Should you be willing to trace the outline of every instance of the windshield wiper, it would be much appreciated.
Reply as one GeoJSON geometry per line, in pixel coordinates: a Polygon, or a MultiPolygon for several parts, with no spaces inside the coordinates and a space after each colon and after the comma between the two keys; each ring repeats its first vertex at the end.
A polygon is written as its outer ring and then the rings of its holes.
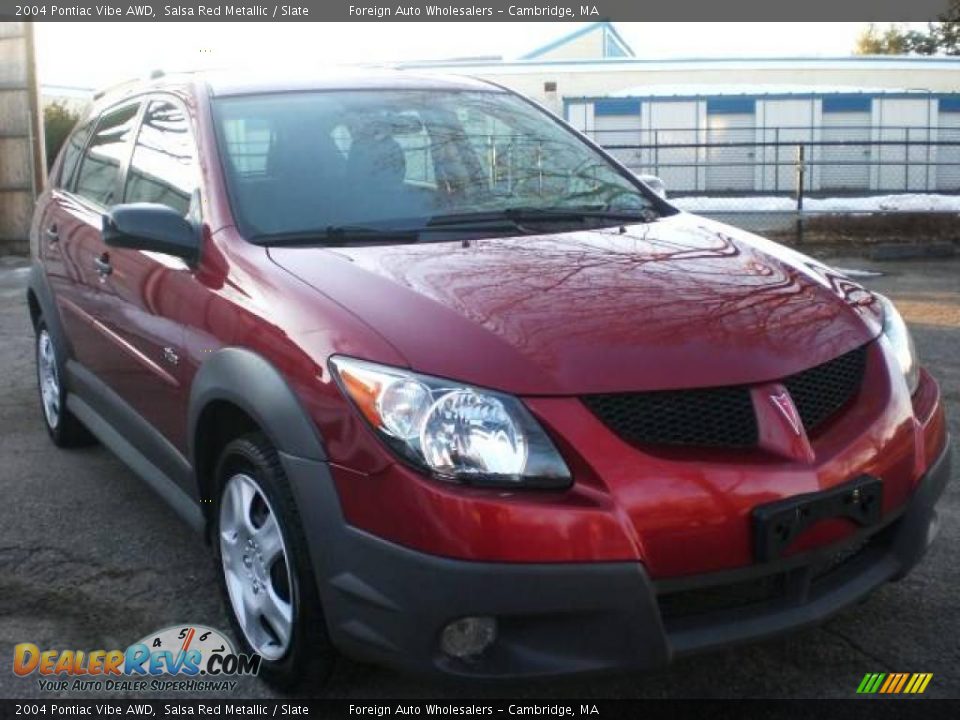
{"type": "Polygon", "coordinates": [[[311,245],[315,244],[332,245],[346,245],[357,243],[406,240],[415,243],[419,237],[420,228],[385,228],[357,225],[339,225],[313,230],[259,234],[250,238],[252,242],[262,245],[277,246],[311,245]]]}
{"type": "Polygon", "coordinates": [[[357,225],[340,225],[314,230],[260,234],[251,237],[251,241],[260,245],[277,246],[313,245],[318,244],[333,246],[356,244],[370,244],[378,242],[419,242],[424,233],[462,233],[492,231],[496,230],[516,232],[520,230],[516,222],[502,216],[494,218],[473,218],[450,224],[429,224],[412,227],[381,227],[357,225]]]}
{"type": "Polygon", "coordinates": [[[556,208],[515,207],[497,210],[435,216],[428,223],[428,227],[450,227],[474,223],[492,222],[508,220],[514,223],[535,222],[557,222],[580,221],[592,219],[607,220],[618,222],[633,222],[646,223],[658,219],[656,213],[648,210],[629,211],[589,207],[581,208],[556,208]]]}

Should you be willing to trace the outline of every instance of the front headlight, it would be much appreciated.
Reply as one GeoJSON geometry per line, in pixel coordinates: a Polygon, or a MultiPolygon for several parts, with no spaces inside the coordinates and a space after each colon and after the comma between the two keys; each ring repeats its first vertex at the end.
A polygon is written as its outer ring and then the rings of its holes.
{"type": "Polygon", "coordinates": [[[549,438],[524,405],[512,396],[356,359],[335,356],[329,362],[341,388],[381,438],[403,458],[440,479],[475,485],[550,488],[567,487],[571,481],[570,472],[549,438]]]}
{"type": "Polygon", "coordinates": [[[880,301],[883,312],[883,333],[892,347],[895,356],[902,371],[911,395],[915,392],[919,383],[919,364],[913,339],[905,322],[891,301],[886,297],[877,293],[873,293],[880,301]]]}

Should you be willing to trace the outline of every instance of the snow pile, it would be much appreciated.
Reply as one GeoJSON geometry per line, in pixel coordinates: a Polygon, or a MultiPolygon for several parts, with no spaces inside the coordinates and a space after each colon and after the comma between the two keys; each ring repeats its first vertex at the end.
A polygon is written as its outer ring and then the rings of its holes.
{"type": "MultiPolygon", "coordinates": [[[[960,195],[918,194],[900,194],[871,197],[804,198],[804,211],[812,213],[846,213],[863,214],[887,212],[960,212],[960,195]]],[[[698,214],[749,212],[795,212],[796,200],[789,197],[766,196],[752,197],[724,197],[692,196],[688,197],[672,197],[671,202],[680,209],[698,214]]]]}

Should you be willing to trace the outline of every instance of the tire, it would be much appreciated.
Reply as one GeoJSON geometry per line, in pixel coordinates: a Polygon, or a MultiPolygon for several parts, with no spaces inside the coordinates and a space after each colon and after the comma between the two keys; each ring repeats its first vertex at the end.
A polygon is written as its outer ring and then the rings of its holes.
{"type": "Polygon", "coordinates": [[[216,499],[212,522],[212,544],[217,574],[233,632],[246,652],[261,655],[260,675],[268,684],[288,692],[300,689],[308,683],[313,690],[325,681],[333,669],[337,653],[328,636],[324,617],[298,511],[277,452],[262,434],[256,433],[231,441],[222,452],[216,471],[216,499]],[[289,609],[289,631],[283,632],[287,605],[289,609]],[[272,528],[273,522],[279,532],[279,552],[272,528]]]}
{"type": "Polygon", "coordinates": [[[55,445],[62,448],[71,448],[82,447],[94,444],[96,440],[82,423],[67,408],[68,391],[64,381],[65,376],[61,360],[63,354],[42,318],[37,322],[35,344],[35,357],[42,416],[48,433],[55,445]]]}

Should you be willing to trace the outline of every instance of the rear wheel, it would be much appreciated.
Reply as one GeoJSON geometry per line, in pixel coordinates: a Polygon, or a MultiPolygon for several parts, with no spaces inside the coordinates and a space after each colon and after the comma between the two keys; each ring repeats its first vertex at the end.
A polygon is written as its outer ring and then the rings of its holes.
{"type": "Polygon", "coordinates": [[[37,324],[36,335],[36,360],[39,391],[44,420],[49,436],[58,447],[79,447],[95,443],[94,438],[66,406],[67,391],[62,380],[63,376],[54,340],[42,318],[37,324]]]}
{"type": "Polygon", "coordinates": [[[217,472],[219,495],[214,519],[215,525],[214,547],[218,572],[234,631],[247,652],[255,652],[262,657],[261,676],[271,684],[290,690],[309,680],[315,683],[324,680],[332,668],[336,653],[328,637],[313,573],[308,558],[306,541],[291,492],[276,452],[264,436],[254,433],[231,442],[222,453],[217,472]]]}

